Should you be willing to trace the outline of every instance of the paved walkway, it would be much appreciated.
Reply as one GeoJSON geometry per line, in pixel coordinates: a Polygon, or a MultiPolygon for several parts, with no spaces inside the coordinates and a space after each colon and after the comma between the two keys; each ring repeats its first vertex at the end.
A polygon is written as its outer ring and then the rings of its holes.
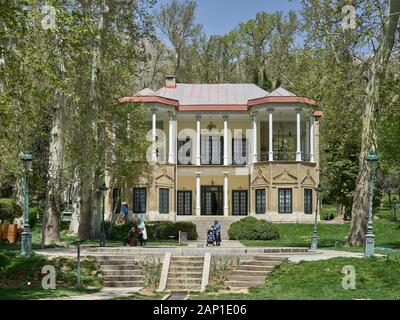
{"type": "Polygon", "coordinates": [[[307,253],[302,253],[301,255],[293,254],[289,255],[289,262],[297,263],[303,261],[312,261],[325,260],[333,258],[344,257],[352,257],[361,258],[363,257],[363,253],[353,252],[344,251],[326,250],[317,250],[315,251],[311,251],[307,253]]]}
{"type": "Polygon", "coordinates": [[[90,294],[86,294],[74,296],[56,298],[52,298],[40,299],[43,300],[109,300],[114,298],[118,298],[127,297],[139,292],[140,288],[106,288],[98,292],[90,294]]]}

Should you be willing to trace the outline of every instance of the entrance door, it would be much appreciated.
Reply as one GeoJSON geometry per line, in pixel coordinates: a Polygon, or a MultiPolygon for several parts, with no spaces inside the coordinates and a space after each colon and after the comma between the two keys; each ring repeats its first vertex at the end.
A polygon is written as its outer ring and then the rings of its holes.
{"type": "Polygon", "coordinates": [[[177,194],[177,215],[192,215],[192,191],[178,191],[177,194]]]}
{"type": "Polygon", "coordinates": [[[236,190],[232,191],[232,214],[238,216],[243,216],[248,214],[248,194],[247,190],[236,190]]]}
{"type": "Polygon", "coordinates": [[[223,186],[201,186],[201,215],[207,215],[214,216],[223,215],[223,186]]]}

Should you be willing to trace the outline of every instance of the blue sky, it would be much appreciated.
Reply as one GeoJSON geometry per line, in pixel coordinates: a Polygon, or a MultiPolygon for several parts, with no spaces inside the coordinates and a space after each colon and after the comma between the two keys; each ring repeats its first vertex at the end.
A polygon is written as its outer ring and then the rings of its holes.
{"type": "MultiPolygon", "coordinates": [[[[264,11],[271,13],[277,11],[287,12],[290,10],[298,11],[301,7],[300,0],[227,0],[197,0],[197,11],[196,13],[197,21],[203,25],[203,30],[207,36],[218,34],[223,34],[235,28],[240,22],[244,22],[255,17],[257,12],[264,11]]],[[[171,2],[168,0],[158,0],[159,3],[166,3],[171,2]]]]}

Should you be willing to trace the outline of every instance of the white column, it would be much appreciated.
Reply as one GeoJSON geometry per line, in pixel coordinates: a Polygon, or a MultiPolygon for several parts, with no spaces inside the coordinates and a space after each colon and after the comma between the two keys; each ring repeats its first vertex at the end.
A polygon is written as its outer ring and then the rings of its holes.
{"type": "Polygon", "coordinates": [[[201,117],[200,116],[196,116],[196,165],[199,166],[201,165],[201,157],[200,150],[201,132],[201,126],[200,121],[201,117]]]}
{"type": "Polygon", "coordinates": [[[196,172],[196,215],[199,216],[201,215],[201,189],[200,178],[201,172],[196,172]]]}
{"type": "Polygon", "coordinates": [[[301,108],[297,108],[296,110],[297,134],[296,136],[297,140],[296,159],[296,161],[300,161],[302,160],[301,143],[301,108]]]}
{"type": "Polygon", "coordinates": [[[175,136],[174,119],[174,114],[173,112],[169,112],[169,144],[168,163],[170,164],[174,164],[175,162],[175,156],[174,141],[176,140],[175,136]]]}
{"type": "MultiPolygon", "coordinates": [[[[310,153],[310,120],[308,116],[306,119],[305,125],[306,123],[306,131],[305,148],[304,152],[308,157],[310,153]]],[[[307,161],[309,161],[308,159],[307,161]]]]}
{"type": "Polygon", "coordinates": [[[314,138],[315,140],[314,131],[315,131],[314,129],[315,119],[313,115],[310,118],[310,162],[315,162],[314,147],[314,138]]]}
{"type": "Polygon", "coordinates": [[[269,108],[268,110],[269,114],[269,146],[268,159],[269,161],[273,161],[273,113],[274,109],[273,108],[269,108]]]}
{"type": "Polygon", "coordinates": [[[229,172],[223,172],[224,176],[224,216],[228,216],[229,215],[228,198],[229,200],[228,183],[228,176],[229,172]]]}
{"type": "Polygon", "coordinates": [[[258,112],[254,112],[251,116],[253,124],[253,161],[251,162],[256,163],[257,163],[258,159],[257,140],[257,116],[258,112]]]}
{"type": "MultiPolygon", "coordinates": [[[[155,146],[157,139],[157,129],[156,125],[157,121],[157,117],[156,115],[157,109],[152,109],[152,138],[153,146],[155,146]]],[[[153,161],[157,161],[157,151],[155,147],[153,150],[153,161]]]]}
{"type": "Polygon", "coordinates": [[[227,166],[228,164],[228,118],[229,118],[228,116],[224,116],[223,118],[224,122],[224,154],[223,158],[224,160],[224,165],[227,166]]]}

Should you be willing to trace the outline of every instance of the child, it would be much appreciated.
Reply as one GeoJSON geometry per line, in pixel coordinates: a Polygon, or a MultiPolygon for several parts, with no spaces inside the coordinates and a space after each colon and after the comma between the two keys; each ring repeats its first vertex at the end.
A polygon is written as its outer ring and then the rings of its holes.
{"type": "Polygon", "coordinates": [[[207,247],[210,243],[211,244],[214,246],[215,239],[214,232],[214,227],[212,226],[207,232],[207,247]]]}
{"type": "Polygon", "coordinates": [[[125,237],[124,242],[124,246],[128,245],[131,246],[137,246],[137,238],[138,236],[136,226],[135,228],[134,224],[128,232],[128,235],[125,237]]]}

